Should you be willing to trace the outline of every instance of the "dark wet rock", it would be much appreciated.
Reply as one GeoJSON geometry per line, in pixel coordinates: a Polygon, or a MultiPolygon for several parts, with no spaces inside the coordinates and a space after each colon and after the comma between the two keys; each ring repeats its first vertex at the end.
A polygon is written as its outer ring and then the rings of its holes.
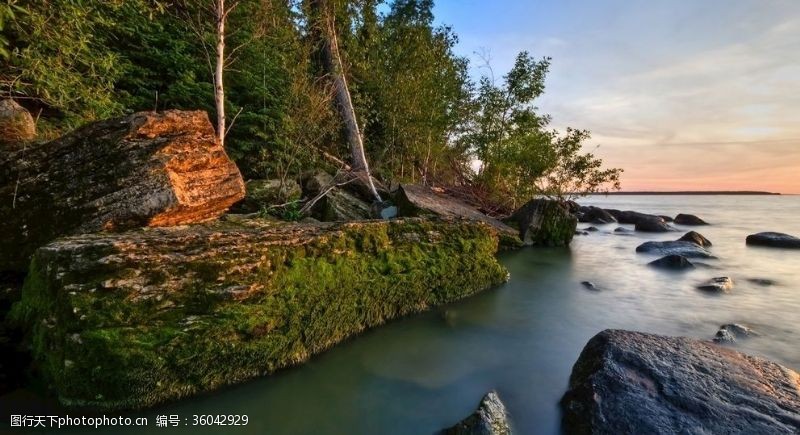
{"type": "Polygon", "coordinates": [[[694,231],[690,231],[685,234],[677,241],[691,242],[702,247],[708,247],[713,246],[711,242],[701,234],[694,231]]]}
{"type": "Polygon", "coordinates": [[[636,252],[659,255],[678,255],[690,258],[715,258],[712,254],[701,246],[691,242],[683,241],[649,241],[640,245],[636,248],[636,252]]]}
{"type": "Polygon", "coordinates": [[[751,328],[740,324],[725,324],[720,327],[713,340],[714,342],[721,343],[735,343],[739,339],[748,338],[757,335],[751,328]]]}
{"type": "Polygon", "coordinates": [[[577,218],[573,215],[558,201],[543,199],[534,199],[522,206],[511,216],[510,220],[518,225],[520,238],[526,245],[549,246],[567,246],[571,241],[577,226],[577,218]]]}
{"type": "Polygon", "coordinates": [[[685,257],[680,255],[668,255],[657,260],[648,263],[650,266],[665,269],[681,270],[684,269],[691,269],[695,267],[695,265],[685,257]]]}
{"type": "Polygon", "coordinates": [[[747,245],[761,246],[783,248],[800,249],[800,238],[787,234],[775,232],[763,232],[747,236],[746,241],[747,245]]]}
{"type": "Polygon", "coordinates": [[[586,228],[583,230],[590,232],[596,232],[600,230],[597,227],[591,226],[586,228]]]}
{"type": "Polygon", "coordinates": [[[591,339],[581,353],[573,368],[567,392],[561,400],[565,433],[574,434],[797,434],[800,430],[800,375],[788,368],[762,358],[750,356],[710,342],[620,330],[605,330],[591,339]]]}
{"type": "Polygon", "coordinates": [[[748,278],[747,281],[754,284],[764,287],[767,287],[776,285],[777,283],[775,280],[763,278],[748,278]]]}
{"type": "Polygon", "coordinates": [[[633,232],[634,231],[624,227],[617,227],[614,231],[614,233],[621,234],[632,234],[633,232]]]}
{"type": "Polygon", "coordinates": [[[595,284],[589,281],[582,281],[581,284],[583,286],[587,289],[597,291],[599,290],[595,284]]]}
{"type": "Polygon", "coordinates": [[[614,209],[606,209],[607,212],[616,218],[619,223],[624,224],[636,224],[641,221],[646,220],[659,220],[663,222],[665,221],[659,216],[632,211],[622,211],[614,209]]]}
{"type": "Polygon", "coordinates": [[[616,218],[604,209],[594,206],[584,206],[579,209],[580,212],[579,221],[587,223],[604,224],[613,223],[617,222],[616,218]]]}
{"type": "Polygon", "coordinates": [[[574,234],[576,235],[583,236],[588,236],[589,234],[589,232],[580,230],[576,230],[574,234]]]}
{"type": "Polygon", "coordinates": [[[508,435],[512,434],[511,426],[509,421],[509,417],[504,405],[495,391],[491,391],[483,397],[477,410],[471,415],[452,427],[442,431],[442,435],[508,435]]]}
{"type": "Polygon", "coordinates": [[[729,277],[715,277],[697,287],[700,290],[717,293],[725,293],[730,292],[733,288],[734,284],[733,280],[729,277]]]}
{"type": "Polygon", "coordinates": [[[688,214],[679,214],[675,217],[674,222],[675,224],[691,226],[708,225],[704,220],[694,215],[688,214]]]}
{"type": "Polygon", "coordinates": [[[566,207],[570,212],[574,214],[580,211],[581,207],[577,202],[570,200],[564,203],[566,207]]]}
{"type": "Polygon", "coordinates": [[[642,232],[668,232],[673,230],[664,220],[659,217],[655,217],[651,218],[643,219],[638,220],[635,224],[635,230],[642,232]]]}
{"type": "Polygon", "coordinates": [[[672,217],[664,215],[659,215],[657,216],[661,218],[666,222],[674,222],[674,220],[672,217]]]}

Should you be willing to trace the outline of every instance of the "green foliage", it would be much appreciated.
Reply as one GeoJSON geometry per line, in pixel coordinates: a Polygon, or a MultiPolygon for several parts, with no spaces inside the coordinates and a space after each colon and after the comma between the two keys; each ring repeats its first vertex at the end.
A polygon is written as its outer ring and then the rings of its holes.
{"type": "MultiPolygon", "coordinates": [[[[249,238],[253,243],[212,242],[204,237],[191,237],[186,252],[204,252],[212,255],[188,255],[176,263],[151,254],[164,245],[143,243],[141,253],[120,253],[132,263],[110,268],[95,259],[109,254],[86,247],[80,249],[89,267],[56,276],[56,272],[71,256],[40,250],[34,260],[21,302],[13,308],[13,318],[30,327],[32,351],[47,379],[53,382],[62,403],[69,406],[93,406],[103,409],[138,408],[218,388],[299,363],[349,337],[390,320],[468,296],[505,280],[507,273],[495,258],[497,239],[485,226],[475,223],[407,221],[343,224],[292,243],[302,227],[289,227],[287,243],[277,243],[268,229],[231,226],[228,237],[249,238]],[[234,298],[228,291],[232,288],[251,289],[234,298]],[[74,292],[61,291],[64,285],[72,285],[74,292]],[[135,268],[141,275],[130,275],[135,268]]],[[[216,234],[226,239],[224,229],[216,234]]]]}
{"type": "Polygon", "coordinates": [[[540,115],[532,102],[544,93],[546,76],[551,60],[546,58],[537,61],[524,51],[517,56],[514,66],[503,78],[503,83],[499,85],[485,75],[481,80],[475,96],[476,112],[469,125],[468,132],[460,138],[466,149],[471,150],[480,162],[480,167],[474,177],[476,183],[493,194],[494,200],[512,211],[537,194],[565,199],[573,195],[583,195],[597,191],[608,183],[619,189],[619,169],[602,170],[602,161],[591,154],[580,154],[584,141],[589,138],[588,131],[569,129],[563,137],[556,131],[546,129],[551,119],[546,115],[540,115]]]}

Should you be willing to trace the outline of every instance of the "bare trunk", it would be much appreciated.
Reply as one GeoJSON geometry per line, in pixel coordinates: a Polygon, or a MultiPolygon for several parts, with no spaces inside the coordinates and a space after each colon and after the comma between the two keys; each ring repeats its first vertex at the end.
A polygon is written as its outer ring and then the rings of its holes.
{"type": "Polygon", "coordinates": [[[227,13],[225,7],[225,0],[216,0],[216,58],[214,75],[215,97],[215,101],[217,116],[217,135],[220,145],[224,147],[224,142],[226,131],[225,102],[223,77],[225,64],[225,23],[227,13]]]}
{"type": "Polygon", "coordinates": [[[382,200],[375,187],[371,177],[364,149],[363,141],[347,84],[331,12],[328,7],[326,0],[312,0],[311,4],[317,14],[318,22],[323,40],[323,61],[327,73],[331,75],[334,85],[336,105],[345,124],[348,142],[351,152],[353,171],[364,180],[377,202],[382,200]]]}

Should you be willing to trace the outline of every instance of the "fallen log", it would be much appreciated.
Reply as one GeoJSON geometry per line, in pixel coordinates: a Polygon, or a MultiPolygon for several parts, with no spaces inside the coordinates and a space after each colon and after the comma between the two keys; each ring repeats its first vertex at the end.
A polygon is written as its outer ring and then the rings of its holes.
{"type": "Polygon", "coordinates": [[[89,124],[59,139],[0,156],[0,228],[5,237],[0,238],[0,271],[24,271],[34,250],[59,236],[108,230],[116,231],[145,226],[168,226],[206,221],[216,218],[244,196],[244,186],[239,170],[216,141],[213,129],[205,112],[166,111],[161,113],[143,112],[120,118],[89,124]]]}
{"type": "Polygon", "coordinates": [[[468,296],[506,280],[507,273],[494,257],[498,241],[496,233],[486,225],[473,222],[428,221],[417,219],[345,223],[289,224],[256,219],[228,220],[174,228],[149,228],[136,231],[73,236],[57,240],[36,251],[20,302],[12,308],[11,318],[28,329],[33,354],[45,378],[52,383],[63,405],[104,409],[139,408],[215,389],[297,364],[355,334],[395,318],[468,296]]]}

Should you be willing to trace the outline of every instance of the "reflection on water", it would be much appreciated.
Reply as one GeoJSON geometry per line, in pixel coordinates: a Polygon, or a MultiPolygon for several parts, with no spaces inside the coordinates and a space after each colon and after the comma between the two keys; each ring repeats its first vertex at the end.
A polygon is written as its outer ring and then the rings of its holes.
{"type": "MultiPolygon", "coordinates": [[[[602,225],[599,232],[577,237],[569,249],[529,249],[500,255],[512,278],[503,286],[433,312],[389,324],[339,346],[304,366],[199,398],[191,399],[146,413],[153,423],[157,414],[249,414],[250,424],[239,431],[199,428],[184,429],[193,433],[316,434],[430,434],[468,415],[486,391],[495,387],[505,402],[520,433],[558,433],[560,417],[557,404],[566,387],[572,364],[588,339],[603,328],[621,328],[710,339],[722,323],[746,323],[762,335],[739,343],[737,348],[764,356],[800,370],[800,346],[798,321],[800,310],[800,252],[746,247],[743,240],[750,233],[769,230],[800,234],[800,197],[593,197],[584,203],[663,214],[695,213],[714,225],[697,229],[712,241],[716,260],[704,260],[710,267],[680,273],[657,271],[645,265],[655,257],[635,253],[634,248],[645,240],[673,240],[681,234],[650,234],[616,235],[611,232],[619,225],[602,225]],[[737,282],[731,294],[711,295],[696,290],[694,286],[710,277],[729,275],[737,282]],[[748,281],[752,278],[770,278],[778,284],[765,287],[748,281]],[[601,291],[586,290],[580,281],[592,281],[601,291]]],[[[128,432],[182,433],[150,427],[149,431],[128,432]]]]}

